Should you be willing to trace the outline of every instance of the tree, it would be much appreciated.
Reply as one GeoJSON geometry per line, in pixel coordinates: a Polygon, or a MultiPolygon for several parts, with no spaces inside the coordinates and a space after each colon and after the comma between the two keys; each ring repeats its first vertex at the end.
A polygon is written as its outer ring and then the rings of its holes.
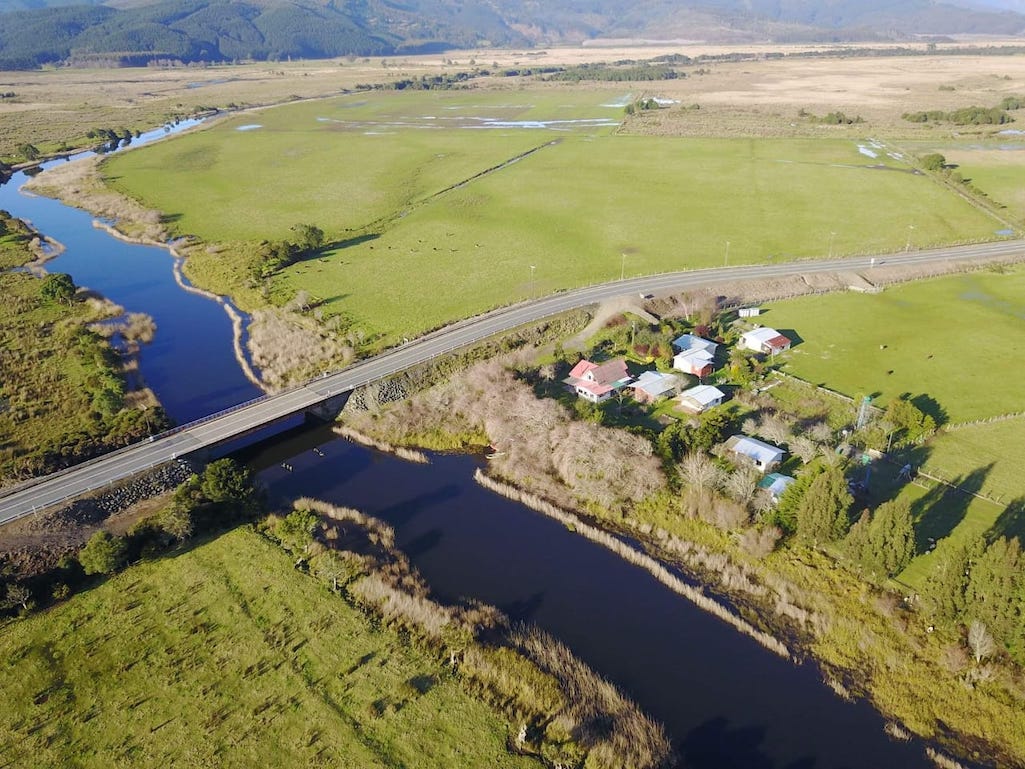
{"type": "Polygon", "coordinates": [[[193,534],[194,526],[191,504],[176,499],[159,515],[156,522],[160,529],[175,540],[181,542],[187,539],[193,534]]]}
{"type": "Polygon", "coordinates": [[[278,539],[290,549],[297,550],[305,550],[313,540],[313,535],[319,522],[318,516],[310,510],[295,509],[277,523],[276,532],[278,539]]]}
{"type": "Polygon", "coordinates": [[[7,587],[4,605],[10,608],[15,608],[19,607],[24,611],[29,611],[33,604],[31,591],[26,586],[15,584],[11,584],[7,587]]]}
{"type": "Polygon", "coordinates": [[[298,223],[290,228],[297,238],[296,245],[302,253],[308,254],[318,250],[323,246],[325,239],[325,234],[321,229],[313,225],[302,223],[298,223]]]}
{"type": "Polygon", "coordinates": [[[831,467],[823,470],[811,483],[802,498],[796,512],[797,534],[802,541],[813,546],[817,546],[837,541],[845,535],[850,526],[848,512],[853,500],[847,488],[847,483],[841,468],[831,467]]]}
{"type": "Polygon", "coordinates": [[[851,529],[845,541],[845,548],[850,558],[860,564],[876,578],[892,577],[904,570],[914,554],[914,533],[909,504],[903,500],[894,500],[880,505],[873,515],[866,511],[851,529]]]}
{"type": "Polygon", "coordinates": [[[898,432],[898,436],[895,442],[896,445],[903,445],[920,442],[934,433],[936,429],[936,423],[933,417],[923,412],[904,396],[890,402],[886,412],[886,419],[898,432]]]}
{"type": "Polygon", "coordinates": [[[28,161],[35,161],[40,157],[40,153],[37,147],[36,147],[30,143],[23,143],[17,147],[17,152],[28,161]]]}
{"type": "Polygon", "coordinates": [[[63,273],[55,273],[47,276],[42,282],[40,289],[40,293],[43,298],[49,301],[54,301],[70,305],[76,291],[76,287],[70,275],[63,273]]]}
{"type": "Polygon", "coordinates": [[[996,651],[996,644],[983,623],[978,620],[973,620],[969,627],[967,636],[968,644],[971,649],[977,663],[981,662],[983,658],[988,657],[996,651]]]}
{"type": "Polygon", "coordinates": [[[981,539],[964,542],[944,543],[948,546],[935,550],[933,570],[923,585],[922,594],[926,601],[927,609],[936,620],[952,623],[961,619],[967,606],[967,589],[974,562],[982,555],[983,549],[981,539]]]}
{"type": "Polygon", "coordinates": [[[920,163],[925,170],[932,171],[940,171],[946,166],[946,158],[941,153],[929,153],[920,157],[920,163]]]}
{"type": "Polygon", "coordinates": [[[200,490],[202,496],[210,502],[237,505],[241,508],[246,508],[251,501],[254,493],[250,470],[229,458],[224,458],[210,463],[205,469],[201,477],[200,490]]]}
{"type": "Polygon", "coordinates": [[[873,516],[870,532],[870,543],[874,558],[879,564],[884,575],[891,578],[904,570],[914,555],[915,549],[914,530],[909,503],[905,500],[897,499],[880,505],[873,516]]]}
{"type": "Polygon", "coordinates": [[[1020,633],[1025,613],[1025,559],[1022,555],[1018,539],[1001,537],[989,545],[972,566],[965,592],[966,614],[983,623],[996,640],[1006,646],[1015,643],[1015,634],[1020,633]]]}
{"type": "Polygon", "coordinates": [[[100,530],[93,535],[79,553],[78,558],[86,574],[111,574],[117,570],[123,565],[126,554],[127,544],[124,538],[112,535],[108,531],[100,530]]]}

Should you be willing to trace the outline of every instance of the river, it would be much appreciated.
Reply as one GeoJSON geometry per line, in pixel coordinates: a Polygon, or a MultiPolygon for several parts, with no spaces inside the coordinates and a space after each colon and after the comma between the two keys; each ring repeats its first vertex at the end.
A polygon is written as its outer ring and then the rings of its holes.
{"type": "Polygon", "coordinates": [[[647,712],[664,723],[687,767],[694,769],[870,769],[931,767],[920,742],[901,743],[886,736],[882,717],[866,702],[843,702],[824,685],[814,665],[788,663],[669,590],[645,572],[546,517],[480,487],[471,479],[478,457],[434,454],[430,465],[412,464],[335,438],[327,429],[298,429],[247,454],[274,501],[283,502],[304,494],[362,510],[394,525],[398,543],[442,599],[472,597],[497,606],[515,619],[529,620],[560,638],[582,659],[626,690],[647,712]]]}
{"type": "MultiPolygon", "coordinates": [[[[664,723],[687,767],[699,769],[911,769],[931,767],[919,742],[899,743],[883,734],[884,721],[867,703],[843,703],[821,681],[814,665],[787,663],[664,587],[647,573],[541,515],[479,487],[471,478],[479,459],[467,456],[433,456],[430,466],[412,464],[335,439],[327,429],[300,428],[264,443],[248,453],[272,496],[282,501],[304,494],[357,508],[386,520],[396,528],[398,542],[442,598],[473,597],[498,606],[514,618],[532,621],[564,641],[583,659],[619,685],[649,713],[664,723]]],[[[131,310],[149,313],[157,322],[156,340],[144,348],[140,360],[143,375],[173,418],[184,423],[259,394],[234,361],[231,323],[219,303],[181,290],[172,278],[172,259],[166,249],[126,244],[93,227],[91,216],[53,200],[17,194],[26,177],[18,173],[0,189],[0,206],[66,246],[67,252],[47,264],[131,310]]],[[[133,146],[164,135],[160,130],[135,141],[133,146]]]]}
{"type": "MultiPolygon", "coordinates": [[[[92,226],[94,216],[53,199],[27,195],[18,191],[29,177],[21,171],[0,187],[0,208],[30,223],[37,231],[65,245],[66,251],[46,264],[47,271],[69,273],[77,285],[88,287],[132,312],[144,312],[155,319],[157,330],[153,343],[143,346],[139,359],[142,376],[173,420],[182,424],[261,395],[261,391],[245,377],[232,352],[233,328],[222,304],[208,298],[182,290],[173,279],[174,260],[166,248],[125,243],[92,226]]],[[[194,126],[201,121],[191,120],[142,134],[129,145],[135,147],[194,126]]],[[[43,169],[69,161],[56,159],[43,164],[43,169]]],[[[94,153],[81,153],[68,160],[88,157],[94,153]]]]}

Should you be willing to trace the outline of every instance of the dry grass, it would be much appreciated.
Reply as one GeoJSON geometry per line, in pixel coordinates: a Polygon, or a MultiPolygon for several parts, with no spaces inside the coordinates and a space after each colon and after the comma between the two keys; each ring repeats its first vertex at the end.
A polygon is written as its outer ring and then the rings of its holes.
{"type": "Polygon", "coordinates": [[[167,235],[162,224],[160,214],[145,208],[135,201],[106,187],[100,177],[97,167],[102,157],[94,157],[58,165],[29,180],[25,188],[34,193],[57,198],[68,204],[88,211],[97,216],[117,221],[120,232],[130,238],[148,242],[165,242],[167,235]]]}
{"type": "Polygon", "coordinates": [[[375,439],[350,427],[344,426],[337,426],[332,430],[338,435],[358,444],[366,446],[382,452],[394,454],[399,457],[408,461],[423,464],[430,463],[427,455],[420,451],[401,446],[396,446],[375,439]]]}
{"type": "Polygon", "coordinates": [[[255,364],[261,371],[263,383],[272,390],[281,389],[292,383],[308,380],[321,372],[351,361],[353,357],[352,347],[325,331],[295,315],[286,316],[283,312],[272,310],[261,310],[254,313],[250,331],[249,347],[255,364]]]}

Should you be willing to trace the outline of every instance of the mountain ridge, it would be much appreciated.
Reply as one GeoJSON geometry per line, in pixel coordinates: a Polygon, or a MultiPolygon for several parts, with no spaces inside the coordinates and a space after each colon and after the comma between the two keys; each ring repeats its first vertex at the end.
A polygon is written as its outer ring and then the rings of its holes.
{"type": "Polygon", "coordinates": [[[1004,7],[1023,0],[954,0],[960,4],[915,0],[661,0],[309,0],[27,0],[0,0],[0,68],[13,69],[121,55],[144,61],[162,58],[181,62],[409,54],[462,48],[525,47],[583,43],[604,38],[661,39],[683,38],[713,42],[837,42],[914,39],[923,35],[973,34],[1011,36],[1025,35],[1025,15],[1004,7]]]}

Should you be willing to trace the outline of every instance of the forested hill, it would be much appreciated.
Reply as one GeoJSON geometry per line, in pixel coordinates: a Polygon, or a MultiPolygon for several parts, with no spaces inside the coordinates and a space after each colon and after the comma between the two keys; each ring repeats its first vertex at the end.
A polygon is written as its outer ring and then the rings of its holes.
{"type": "Polygon", "coordinates": [[[1025,16],[1008,10],[971,8],[927,0],[622,0],[301,0],[0,0],[0,69],[27,68],[55,62],[101,63],[106,60],[140,64],[157,58],[187,62],[247,59],[319,58],[346,55],[386,55],[458,48],[576,43],[597,38],[691,39],[724,42],[776,40],[846,41],[966,33],[1014,36],[1025,32],[1025,16]]]}

